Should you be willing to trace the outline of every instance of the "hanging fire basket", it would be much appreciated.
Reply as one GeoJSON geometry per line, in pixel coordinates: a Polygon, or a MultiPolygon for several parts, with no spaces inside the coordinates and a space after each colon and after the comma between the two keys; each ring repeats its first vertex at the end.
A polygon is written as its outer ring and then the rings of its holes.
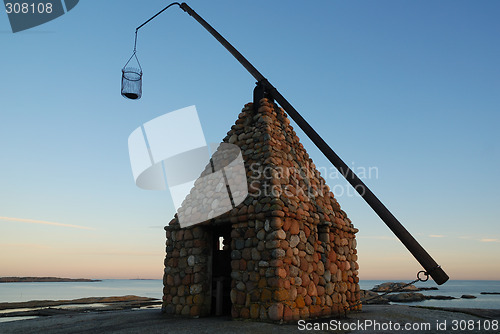
{"type": "Polygon", "coordinates": [[[143,74],[141,70],[133,67],[127,67],[122,69],[122,76],[121,91],[121,95],[129,99],[140,99],[142,95],[142,74],[143,74]]]}
{"type": "Polygon", "coordinates": [[[141,98],[142,94],[142,74],[143,76],[142,68],[137,57],[136,52],[137,34],[137,30],[136,32],[134,50],[132,55],[122,69],[121,91],[121,95],[129,99],[135,100],[141,98]],[[134,57],[137,66],[128,66],[130,62],[134,57]]]}

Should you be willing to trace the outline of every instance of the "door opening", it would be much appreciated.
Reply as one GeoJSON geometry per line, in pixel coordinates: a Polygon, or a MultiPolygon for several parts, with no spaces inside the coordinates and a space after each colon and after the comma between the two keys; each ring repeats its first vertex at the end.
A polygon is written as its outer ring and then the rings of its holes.
{"type": "Polygon", "coordinates": [[[218,316],[231,314],[231,302],[230,298],[231,284],[231,224],[227,224],[215,227],[214,227],[212,235],[212,291],[211,314],[218,316]]]}

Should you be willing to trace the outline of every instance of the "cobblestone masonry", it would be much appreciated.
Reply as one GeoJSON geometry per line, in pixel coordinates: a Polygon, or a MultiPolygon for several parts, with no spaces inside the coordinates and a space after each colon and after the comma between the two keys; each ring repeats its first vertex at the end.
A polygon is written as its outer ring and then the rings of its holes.
{"type": "MultiPolygon", "coordinates": [[[[181,229],[176,217],[165,228],[167,237],[164,279],[163,312],[188,316],[205,316],[211,313],[212,284],[211,279],[211,229],[216,225],[231,224],[231,315],[235,318],[245,318],[266,321],[287,321],[342,314],[347,306],[354,304],[360,299],[355,233],[358,232],[336,200],[297,137],[284,111],[266,99],[262,99],[256,113],[251,102],[245,106],[223,142],[240,146],[247,174],[249,195],[242,204],[227,213],[200,224],[181,229]]],[[[204,205],[218,201],[214,193],[207,192],[204,205]]],[[[179,210],[183,209],[190,200],[189,195],[179,210]]],[[[350,309],[361,309],[360,304],[350,309]]]]}

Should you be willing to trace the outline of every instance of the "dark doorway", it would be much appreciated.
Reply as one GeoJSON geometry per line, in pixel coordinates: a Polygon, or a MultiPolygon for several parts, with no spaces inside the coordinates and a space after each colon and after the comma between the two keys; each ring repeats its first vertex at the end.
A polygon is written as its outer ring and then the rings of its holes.
{"type": "Polygon", "coordinates": [[[212,236],[212,291],[211,314],[219,316],[231,314],[231,302],[230,298],[231,284],[231,224],[223,224],[225,225],[214,226],[212,236]]]}

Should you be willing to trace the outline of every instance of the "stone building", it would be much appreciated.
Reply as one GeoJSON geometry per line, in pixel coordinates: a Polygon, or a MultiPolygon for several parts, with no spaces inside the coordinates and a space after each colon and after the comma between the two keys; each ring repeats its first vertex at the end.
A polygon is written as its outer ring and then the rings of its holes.
{"type": "Polygon", "coordinates": [[[266,321],[287,321],[342,314],[348,309],[355,310],[362,308],[357,303],[360,298],[355,234],[358,232],[336,200],[297,137],[285,112],[271,101],[262,98],[259,108],[254,108],[252,102],[246,105],[223,141],[240,147],[245,165],[249,196],[231,211],[193,226],[181,228],[177,215],[165,228],[167,236],[162,310],[166,313],[193,316],[229,314],[235,318],[245,318],[266,321]]]}

